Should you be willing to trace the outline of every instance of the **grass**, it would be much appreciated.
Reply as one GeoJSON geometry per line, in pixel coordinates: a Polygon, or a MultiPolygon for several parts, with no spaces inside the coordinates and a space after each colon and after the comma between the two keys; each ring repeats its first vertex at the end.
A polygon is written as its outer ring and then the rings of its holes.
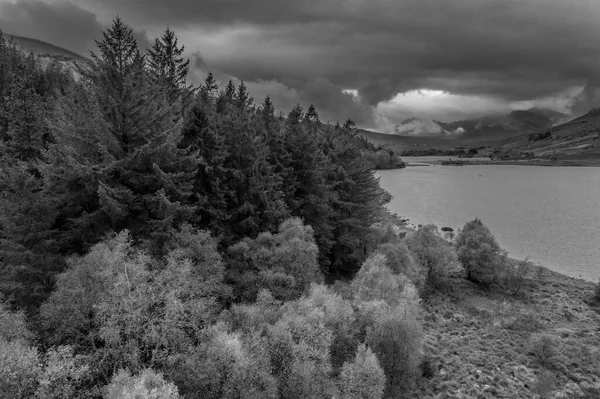
{"type": "Polygon", "coordinates": [[[600,398],[600,315],[593,300],[595,284],[570,278],[542,268],[528,283],[526,289],[517,296],[510,296],[499,290],[484,290],[460,277],[454,277],[454,290],[433,294],[426,305],[427,311],[425,324],[424,355],[429,364],[424,367],[427,376],[420,379],[415,390],[404,396],[415,398],[600,398]]]}

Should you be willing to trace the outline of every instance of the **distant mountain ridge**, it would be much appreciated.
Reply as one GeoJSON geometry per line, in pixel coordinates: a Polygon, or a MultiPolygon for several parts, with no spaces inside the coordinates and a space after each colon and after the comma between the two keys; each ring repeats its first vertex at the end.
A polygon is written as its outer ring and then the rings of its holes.
{"type": "Polygon", "coordinates": [[[414,136],[464,136],[472,138],[494,133],[496,137],[500,133],[505,133],[504,137],[508,137],[523,133],[546,129],[566,120],[567,115],[556,111],[534,107],[527,110],[515,110],[506,115],[490,116],[447,123],[430,119],[418,118],[410,118],[395,126],[393,134],[397,135],[414,136]]]}
{"type": "Polygon", "coordinates": [[[67,60],[80,61],[87,61],[88,59],[81,55],[58,46],[36,39],[28,38],[4,33],[5,39],[12,42],[22,51],[26,53],[30,53],[32,52],[36,55],[42,57],[46,56],[62,58],[67,60]]]}

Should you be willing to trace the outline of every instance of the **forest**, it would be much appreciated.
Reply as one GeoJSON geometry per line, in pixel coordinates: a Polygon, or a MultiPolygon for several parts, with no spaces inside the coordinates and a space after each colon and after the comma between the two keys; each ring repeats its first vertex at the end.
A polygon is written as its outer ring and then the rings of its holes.
{"type": "Polygon", "coordinates": [[[287,114],[277,112],[269,96],[257,105],[243,82],[220,88],[211,73],[199,88],[187,84],[188,63],[173,31],[166,29],[148,50],[139,48],[130,28],[118,17],[99,39],[90,62],[68,71],[58,60],[42,65],[34,55],[25,55],[0,34],[0,391],[5,398],[348,398],[403,397],[418,380],[434,374],[433,365],[423,356],[424,299],[443,286],[454,265],[464,265],[468,279],[485,285],[501,280],[520,290],[521,268],[499,268],[506,258],[486,227],[478,220],[469,223],[451,244],[431,224],[403,239],[394,231],[395,219],[385,208],[391,197],[380,186],[374,169],[403,166],[401,160],[388,148],[375,147],[360,136],[352,119],[337,125],[321,123],[316,107],[295,107],[287,114]]]}

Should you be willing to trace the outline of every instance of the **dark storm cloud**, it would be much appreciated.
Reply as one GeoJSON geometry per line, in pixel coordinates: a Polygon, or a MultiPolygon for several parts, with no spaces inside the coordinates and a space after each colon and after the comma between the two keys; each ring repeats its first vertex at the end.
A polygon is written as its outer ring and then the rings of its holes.
{"type": "MultiPolygon", "coordinates": [[[[0,0],[0,28],[6,32],[14,35],[27,37],[45,41],[72,51],[84,56],[88,56],[90,51],[95,49],[94,39],[101,39],[101,33],[104,27],[98,20],[95,13],[71,2],[67,1],[19,0],[12,2],[0,0]]],[[[141,46],[148,46],[149,42],[147,36],[144,31],[134,30],[135,36],[141,46]]]]}
{"type": "MultiPolygon", "coordinates": [[[[322,76],[336,86],[359,89],[363,99],[372,104],[389,99],[396,93],[422,87],[451,91],[460,94],[492,96],[513,101],[530,99],[551,94],[576,84],[583,85],[595,79],[600,69],[600,1],[594,0],[340,0],[252,0],[245,1],[223,0],[103,0],[103,7],[110,7],[131,19],[134,24],[169,25],[186,29],[198,28],[208,32],[243,26],[253,28],[253,34],[236,36],[231,53],[214,57],[207,51],[206,60],[212,66],[249,79],[281,79],[288,76],[308,82],[322,76]]],[[[99,7],[100,1],[87,0],[99,7]]]]}

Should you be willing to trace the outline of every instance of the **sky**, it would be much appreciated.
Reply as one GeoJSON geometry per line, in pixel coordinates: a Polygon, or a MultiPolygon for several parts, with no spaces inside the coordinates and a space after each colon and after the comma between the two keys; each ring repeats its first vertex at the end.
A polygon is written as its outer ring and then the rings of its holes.
{"type": "Polygon", "coordinates": [[[0,28],[9,33],[40,39],[87,56],[104,29],[117,14],[133,28],[141,46],[145,47],[168,26],[176,32],[191,61],[190,80],[199,85],[210,70],[224,86],[228,79],[243,80],[258,103],[268,94],[280,110],[288,112],[297,102],[306,109],[312,102],[324,121],[343,121],[351,117],[360,127],[391,132],[395,125],[410,117],[430,118],[447,122],[539,106],[578,115],[600,105],[600,0],[71,0],[0,0],[0,28]]]}

